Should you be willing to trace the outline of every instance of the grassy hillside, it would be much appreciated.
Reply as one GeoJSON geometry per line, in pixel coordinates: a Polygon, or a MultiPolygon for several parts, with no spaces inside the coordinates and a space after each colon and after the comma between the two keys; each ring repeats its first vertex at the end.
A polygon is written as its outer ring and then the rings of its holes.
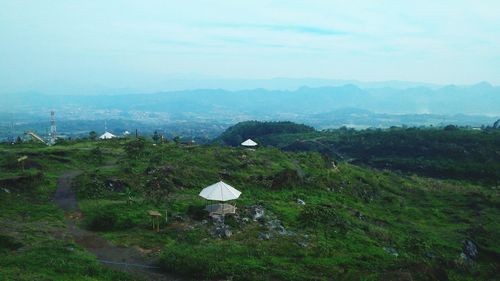
{"type": "Polygon", "coordinates": [[[0,145],[0,280],[137,280],[122,273],[115,272],[100,265],[94,257],[74,242],[68,233],[64,220],[64,213],[52,201],[52,196],[55,190],[58,176],[63,171],[79,168],[84,169],[93,164],[87,158],[93,144],[89,143],[75,143],[70,146],[59,146],[49,147],[33,144],[13,145],[0,145]],[[24,165],[24,172],[17,159],[22,156],[29,156],[24,165]]]}
{"type": "MultiPolygon", "coordinates": [[[[448,179],[452,178],[496,186],[500,184],[500,130],[496,129],[475,130],[450,126],[444,128],[393,128],[385,130],[366,130],[358,131],[344,128],[335,130],[293,133],[274,133],[252,137],[258,142],[265,146],[273,146],[289,151],[316,151],[339,160],[348,160],[352,162],[382,169],[396,170],[413,173],[425,176],[448,179]]],[[[228,130],[225,135],[227,139],[231,138],[231,131],[228,130]]],[[[251,132],[245,135],[251,136],[251,132]]]]}
{"type": "Polygon", "coordinates": [[[138,247],[158,258],[163,269],[194,278],[250,280],[400,280],[493,280],[500,267],[500,248],[497,242],[500,238],[500,215],[498,189],[461,182],[449,182],[368,169],[342,162],[335,168],[327,158],[315,152],[283,152],[274,148],[263,148],[252,151],[228,147],[171,144],[155,145],[142,141],[112,140],[113,141],[69,143],[48,148],[27,145],[1,146],[2,156],[1,180],[10,193],[0,191],[1,252],[0,266],[10,279],[21,275],[23,280],[62,280],[71,275],[87,280],[122,280],[127,277],[99,265],[92,256],[65,236],[62,213],[50,202],[57,175],[64,170],[81,169],[83,173],[74,184],[84,216],[79,226],[92,230],[119,245],[138,247]],[[232,235],[222,232],[202,209],[208,203],[197,195],[202,188],[221,179],[244,192],[236,202],[238,209],[237,215],[225,217],[232,235]],[[168,222],[162,221],[160,233],[152,232],[147,210],[168,211],[168,222]],[[36,175],[38,170],[43,172],[43,177],[19,186],[7,184],[12,177],[36,175]],[[31,162],[23,173],[18,165],[6,161],[27,154],[31,162]],[[464,253],[464,241],[470,241],[477,246],[479,254],[473,258],[464,253]],[[256,209],[264,211],[264,215],[254,221],[253,216],[256,209]]]}

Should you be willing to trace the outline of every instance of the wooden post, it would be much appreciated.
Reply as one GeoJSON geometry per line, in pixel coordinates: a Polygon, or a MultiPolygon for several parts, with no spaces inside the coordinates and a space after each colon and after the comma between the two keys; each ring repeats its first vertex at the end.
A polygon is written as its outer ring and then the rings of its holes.
{"type": "Polygon", "coordinates": [[[157,211],[149,210],[148,213],[150,216],[152,220],[152,227],[154,231],[156,227],[156,231],[159,232],[160,217],[163,216],[157,211]]]}

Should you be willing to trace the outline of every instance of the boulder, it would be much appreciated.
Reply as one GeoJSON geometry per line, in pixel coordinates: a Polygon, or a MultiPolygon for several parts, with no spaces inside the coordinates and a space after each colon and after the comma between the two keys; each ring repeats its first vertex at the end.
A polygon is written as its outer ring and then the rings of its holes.
{"type": "Polygon", "coordinates": [[[262,240],[269,240],[271,237],[269,233],[259,233],[259,239],[262,240]]]}
{"type": "Polygon", "coordinates": [[[301,199],[297,199],[297,204],[302,205],[306,205],[306,203],[302,200],[301,199]]]}
{"type": "Polygon", "coordinates": [[[224,225],[219,225],[221,226],[216,227],[213,233],[217,238],[229,238],[232,236],[232,232],[229,227],[230,226],[224,225]]]}
{"type": "Polygon", "coordinates": [[[277,232],[278,234],[282,235],[286,235],[288,234],[287,230],[283,226],[281,221],[277,219],[275,219],[267,222],[267,226],[269,230],[273,230],[277,232]]]}
{"type": "Polygon", "coordinates": [[[383,247],[383,250],[387,252],[387,253],[392,255],[396,257],[398,257],[399,254],[395,248],[391,247],[383,247]]]}
{"type": "Polygon", "coordinates": [[[299,244],[298,245],[303,248],[307,248],[308,244],[306,241],[301,241],[297,243],[299,244]]]}
{"type": "Polygon", "coordinates": [[[223,225],[224,223],[224,219],[222,215],[213,214],[210,216],[214,225],[223,225]]]}
{"type": "Polygon", "coordinates": [[[261,206],[253,206],[251,210],[252,219],[255,221],[260,219],[264,217],[265,213],[265,211],[263,207],[261,206]]]}
{"type": "Polygon", "coordinates": [[[467,239],[463,241],[463,254],[467,255],[465,256],[472,260],[476,260],[477,259],[479,254],[477,246],[472,240],[467,239]]]}

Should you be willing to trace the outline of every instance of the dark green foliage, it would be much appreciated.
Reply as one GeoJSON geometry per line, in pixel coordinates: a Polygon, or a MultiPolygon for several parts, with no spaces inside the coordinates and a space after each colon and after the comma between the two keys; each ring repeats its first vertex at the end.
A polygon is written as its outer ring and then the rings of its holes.
{"type": "Polygon", "coordinates": [[[90,133],[89,131],[89,139],[92,140],[96,140],[97,138],[97,133],[95,131],[91,131],[90,133]]]}
{"type": "Polygon", "coordinates": [[[162,167],[152,168],[147,170],[147,172],[150,176],[145,185],[144,190],[144,194],[148,199],[157,204],[166,200],[171,192],[176,188],[172,167],[168,166],[164,166],[162,167]]]}
{"type": "Polygon", "coordinates": [[[90,151],[90,159],[94,161],[99,164],[100,163],[102,163],[103,159],[103,155],[102,150],[98,147],[96,147],[90,151]]]}
{"type": "Polygon", "coordinates": [[[190,205],[187,210],[187,213],[189,217],[195,220],[200,221],[208,218],[208,213],[205,209],[205,206],[201,205],[190,205]]]}
{"type": "Polygon", "coordinates": [[[339,160],[344,160],[348,159],[354,163],[367,165],[382,169],[398,170],[428,176],[440,178],[451,178],[495,185],[500,183],[500,130],[474,130],[448,125],[444,129],[434,128],[403,128],[395,127],[387,130],[373,129],[358,131],[345,128],[312,133],[278,134],[266,135],[258,140],[263,145],[272,145],[288,151],[316,151],[339,160]]]}
{"type": "Polygon", "coordinates": [[[158,143],[159,139],[160,141],[160,136],[157,130],[155,130],[152,136],[153,141],[156,143],[158,143]]]}
{"type": "Polygon", "coordinates": [[[13,237],[0,234],[0,252],[3,250],[15,250],[23,246],[24,245],[13,237]]]}
{"type": "Polygon", "coordinates": [[[103,179],[97,175],[97,171],[94,171],[87,176],[79,177],[79,180],[73,186],[79,198],[87,198],[91,199],[102,198],[106,193],[110,191],[106,185],[103,179]]]}
{"type": "Polygon", "coordinates": [[[289,187],[288,188],[300,185],[303,181],[303,179],[297,170],[288,168],[281,171],[275,175],[274,174],[271,186],[272,189],[280,189],[285,187],[289,187]]]}
{"type": "Polygon", "coordinates": [[[334,206],[330,205],[305,205],[299,216],[299,221],[307,228],[329,228],[333,227],[340,231],[344,234],[348,229],[349,224],[345,218],[336,211],[334,206]]]}
{"type": "Polygon", "coordinates": [[[144,138],[137,138],[126,143],[124,148],[129,158],[134,159],[141,157],[144,152],[146,142],[144,138]]]}
{"type": "Polygon", "coordinates": [[[101,208],[94,209],[89,213],[85,219],[85,222],[88,229],[95,231],[109,231],[126,230],[134,227],[140,224],[145,221],[145,212],[140,210],[140,213],[134,212],[127,213],[124,208],[130,209],[130,206],[119,205],[117,206],[108,206],[101,208]]]}
{"type": "Polygon", "coordinates": [[[99,231],[112,230],[114,229],[117,222],[117,216],[114,211],[105,209],[98,211],[88,218],[87,217],[88,222],[89,220],[88,227],[90,230],[99,231]]]}
{"type": "Polygon", "coordinates": [[[218,139],[219,140],[226,144],[234,146],[238,146],[242,142],[250,138],[257,140],[262,136],[274,134],[297,133],[304,133],[313,132],[314,128],[306,125],[293,123],[294,122],[269,122],[249,121],[241,122],[227,129],[218,139]]]}

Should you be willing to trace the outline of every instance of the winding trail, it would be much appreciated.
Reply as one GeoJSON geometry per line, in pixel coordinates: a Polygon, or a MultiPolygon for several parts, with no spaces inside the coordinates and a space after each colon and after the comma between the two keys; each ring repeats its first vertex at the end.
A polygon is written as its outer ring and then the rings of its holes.
{"type": "Polygon", "coordinates": [[[81,171],[70,171],[62,174],[58,180],[57,189],[53,198],[56,204],[62,208],[65,212],[65,221],[70,234],[72,235],[76,243],[92,253],[97,257],[98,261],[105,265],[114,269],[127,272],[146,280],[171,281],[180,281],[180,278],[161,271],[156,264],[154,259],[147,257],[136,248],[132,247],[121,247],[114,245],[94,232],[79,228],[76,221],[81,218],[82,214],[79,208],[75,193],[71,187],[72,180],[77,176],[81,174],[81,171]]]}

